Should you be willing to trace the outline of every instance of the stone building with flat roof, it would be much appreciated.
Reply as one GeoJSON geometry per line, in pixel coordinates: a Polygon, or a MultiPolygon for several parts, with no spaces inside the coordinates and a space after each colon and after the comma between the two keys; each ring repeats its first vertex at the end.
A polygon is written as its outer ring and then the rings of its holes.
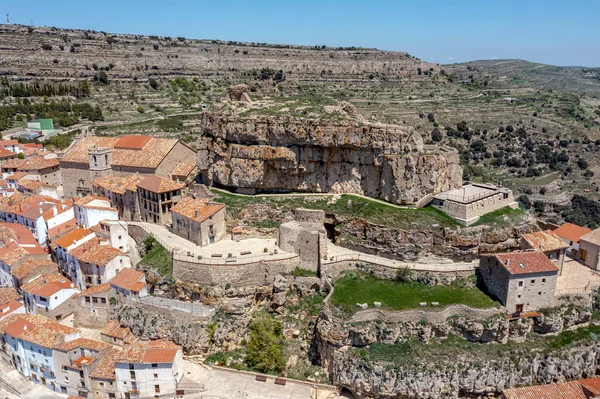
{"type": "Polygon", "coordinates": [[[448,191],[435,195],[432,202],[432,206],[436,207],[452,217],[462,224],[469,226],[478,221],[481,216],[499,209],[509,206],[515,209],[519,206],[514,200],[512,190],[502,187],[487,184],[469,183],[457,189],[448,191]]]}
{"type": "Polygon", "coordinates": [[[172,224],[172,231],[178,235],[201,246],[205,246],[220,240],[225,236],[226,232],[225,213],[225,204],[211,203],[204,199],[197,199],[188,197],[183,199],[171,208],[172,224]]]}

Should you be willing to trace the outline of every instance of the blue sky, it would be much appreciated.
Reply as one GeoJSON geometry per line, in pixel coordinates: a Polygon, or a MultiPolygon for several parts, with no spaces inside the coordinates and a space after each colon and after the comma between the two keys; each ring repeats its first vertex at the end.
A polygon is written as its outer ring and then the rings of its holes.
{"type": "Polygon", "coordinates": [[[373,0],[369,1],[337,0],[272,1],[268,0],[174,0],[118,1],[112,0],[92,1],[70,0],[0,0],[0,15],[9,14],[11,22],[56,27],[90,29],[116,33],[130,33],[192,38],[315,45],[374,47],[387,50],[405,51],[426,61],[445,63],[497,58],[517,58],[558,65],[600,66],[600,0],[477,0],[373,0]]]}

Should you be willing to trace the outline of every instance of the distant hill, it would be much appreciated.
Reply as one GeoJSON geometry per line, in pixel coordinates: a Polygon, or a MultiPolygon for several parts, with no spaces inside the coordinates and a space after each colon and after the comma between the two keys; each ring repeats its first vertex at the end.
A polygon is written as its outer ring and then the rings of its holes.
{"type": "Polygon", "coordinates": [[[487,80],[489,84],[493,82],[492,88],[506,89],[525,88],[529,87],[544,90],[554,90],[573,93],[585,93],[589,95],[600,95],[600,68],[572,67],[565,67],[534,63],[522,60],[507,60],[482,60],[444,66],[448,72],[455,75],[461,79],[487,80]]]}

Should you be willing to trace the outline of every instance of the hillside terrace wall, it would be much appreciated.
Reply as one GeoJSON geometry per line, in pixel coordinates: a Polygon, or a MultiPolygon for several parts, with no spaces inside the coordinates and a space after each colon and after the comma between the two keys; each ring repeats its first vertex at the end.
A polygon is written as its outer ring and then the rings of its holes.
{"type": "Polygon", "coordinates": [[[299,255],[291,255],[291,257],[285,259],[263,260],[251,263],[239,264],[215,264],[199,263],[189,258],[184,257],[180,258],[176,257],[173,261],[173,277],[179,280],[193,282],[203,285],[219,285],[230,283],[239,286],[259,286],[273,283],[276,276],[280,274],[289,274],[299,266],[299,255]]]}
{"type": "Polygon", "coordinates": [[[442,309],[436,310],[417,310],[395,311],[389,311],[378,309],[367,309],[355,313],[349,321],[352,322],[364,322],[380,320],[386,322],[394,323],[407,322],[417,323],[424,320],[431,324],[437,325],[445,323],[447,319],[457,315],[474,319],[485,319],[495,315],[504,315],[502,309],[498,308],[473,308],[466,305],[457,304],[455,305],[450,305],[442,309]]]}

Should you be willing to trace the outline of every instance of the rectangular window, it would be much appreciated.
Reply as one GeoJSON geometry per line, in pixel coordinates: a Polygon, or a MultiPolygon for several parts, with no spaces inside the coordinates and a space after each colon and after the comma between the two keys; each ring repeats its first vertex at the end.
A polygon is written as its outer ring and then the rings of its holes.
{"type": "Polygon", "coordinates": [[[135,380],[136,378],[136,376],[135,371],[130,371],[130,378],[131,380],[135,380]]]}
{"type": "Polygon", "coordinates": [[[158,374],[156,373],[154,373],[153,376],[154,379],[158,379],[158,374]]]}
{"type": "Polygon", "coordinates": [[[545,283],[546,281],[545,277],[543,280],[542,278],[542,282],[545,283]]]}
{"type": "Polygon", "coordinates": [[[107,302],[106,298],[100,298],[102,304],[106,304],[107,302]]]}
{"type": "Polygon", "coordinates": [[[158,385],[153,386],[155,387],[155,393],[160,393],[160,386],[158,385]]]}
{"type": "Polygon", "coordinates": [[[85,303],[89,303],[88,304],[90,303],[90,298],[91,297],[87,296],[85,298],[85,303]]]}
{"type": "Polygon", "coordinates": [[[518,286],[521,287],[523,286],[523,281],[519,281],[518,286]]]}
{"type": "Polygon", "coordinates": [[[535,282],[534,278],[532,281],[531,279],[531,284],[534,284],[535,282]]]}
{"type": "Polygon", "coordinates": [[[153,363],[152,366],[152,368],[158,368],[158,364],[157,363],[153,363]]]}
{"type": "Polygon", "coordinates": [[[97,297],[93,297],[92,300],[93,303],[98,303],[98,298],[97,297]]]}

